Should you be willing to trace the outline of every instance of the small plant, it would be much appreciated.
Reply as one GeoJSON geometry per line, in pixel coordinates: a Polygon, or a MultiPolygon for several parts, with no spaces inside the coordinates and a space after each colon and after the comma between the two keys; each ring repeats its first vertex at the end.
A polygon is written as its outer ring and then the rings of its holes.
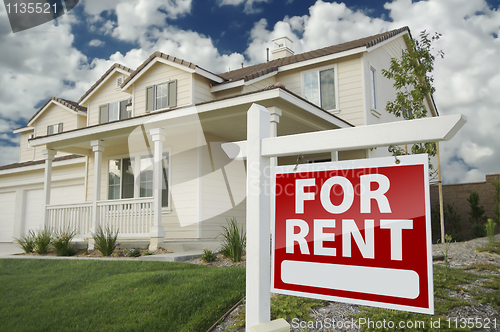
{"type": "Polygon", "coordinates": [[[100,251],[103,256],[111,256],[113,252],[117,245],[117,241],[118,231],[114,232],[109,226],[104,229],[100,226],[96,229],[96,233],[92,233],[92,236],[95,242],[95,247],[100,251]]]}
{"type": "Polygon", "coordinates": [[[496,223],[490,218],[488,220],[487,218],[486,231],[488,239],[488,243],[491,247],[494,244],[495,230],[496,223]]]}
{"type": "Polygon", "coordinates": [[[203,248],[203,252],[201,257],[201,261],[206,263],[215,261],[217,257],[214,251],[210,250],[206,248],[203,248]]]}
{"type": "Polygon", "coordinates": [[[129,251],[127,255],[129,257],[140,257],[141,255],[141,250],[139,248],[135,248],[135,249],[129,251]]]}
{"type": "Polygon", "coordinates": [[[148,250],[149,251],[145,251],[143,254],[144,256],[153,255],[154,255],[154,252],[152,252],[148,250]]]}
{"type": "Polygon", "coordinates": [[[76,253],[76,249],[70,244],[76,233],[75,231],[64,230],[66,231],[59,231],[56,235],[52,242],[58,256],[74,256],[76,253]]]}
{"type": "Polygon", "coordinates": [[[223,239],[220,252],[225,256],[230,258],[233,262],[237,262],[241,261],[241,258],[246,245],[246,234],[243,229],[243,226],[240,230],[238,227],[236,217],[232,217],[234,218],[226,219],[227,227],[222,225],[223,231],[222,235],[223,239]]]}
{"type": "MultiPolygon", "coordinates": [[[[445,267],[447,271],[450,269],[449,258],[448,251],[449,253],[449,247],[451,243],[452,239],[452,236],[448,234],[445,235],[444,252],[441,248],[441,250],[444,256],[444,259],[445,267]]],[[[441,240],[438,240],[438,244],[439,242],[441,240]]]]}
{"type": "Polygon", "coordinates": [[[21,236],[21,238],[19,239],[15,239],[16,241],[22,248],[25,253],[30,253],[34,251],[35,247],[35,233],[31,230],[30,230],[27,235],[21,236]]]}
{"type": "Polygon", "coordinates": [[[39,254],[43,254],[47,253],[49,247],[52,241],[52,230],[49,228],[45,227],[44,229],[40,230],[38,230],[36,235],[34,239],[35,247],[35,252],[39,254]]]}

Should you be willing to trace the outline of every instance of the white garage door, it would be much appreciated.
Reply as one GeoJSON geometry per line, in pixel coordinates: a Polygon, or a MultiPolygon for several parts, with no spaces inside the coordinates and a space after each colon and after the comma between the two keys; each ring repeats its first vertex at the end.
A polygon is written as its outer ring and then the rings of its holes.
{"type": "Polygon", "coordinates": [[[12,242],[13,240],[14,223],[15,205],[15,199],[16,195],[14,191],[10,193],[0,193],[0,242],[12,242]]]}
{"type": "Polygon", "coordinates": [[[44,198],[43,189],[38,189],[36,190],[27,190],[25,193],[25,200],[24,227],[23,234],[27,234],[29,230],[35,230],[43,228],[44,220],[44,198]]]}
{"type": "MultiPolygon", "coordinates": [[[[27,234],[28,230],[33,230],[42,229],[44,224],[44,194],[42,189],[32,190],[26,191],[25,202],[25,218],[23,234],[27,234]]],[[[83,203],[83,195],[84,185],[73,185],[75,186],[56,187],[51,189],[51,205],[83,203]]]]}

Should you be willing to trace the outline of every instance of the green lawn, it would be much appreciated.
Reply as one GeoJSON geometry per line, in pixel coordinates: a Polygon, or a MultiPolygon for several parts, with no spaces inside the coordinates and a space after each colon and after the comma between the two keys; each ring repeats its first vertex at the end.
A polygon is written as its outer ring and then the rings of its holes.
{"type": "Polygon", "coordinates": [[[0,330],[7,331],[205,331],[233,305],[245,295],[245,269],[240,267],[226,268],[213,268],[183,263],[145,262],[128,261],[5,259],[0,261],[0,330]]]}

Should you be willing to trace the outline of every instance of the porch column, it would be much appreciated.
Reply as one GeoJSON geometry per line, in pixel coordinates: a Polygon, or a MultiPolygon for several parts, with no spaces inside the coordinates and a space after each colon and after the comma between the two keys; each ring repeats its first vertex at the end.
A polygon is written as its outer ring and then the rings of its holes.
{"type": "Polygon", "coordinates": [[[45,199],[44,210],[44,227],[48,227],[49,222],[48,217],[47,206],[50,205],[51,186],[52,164],[53,159],[57,152],[54,150],[49,149],[45,149],[41,151],[45,162],[44,185],[44,195],[45,199]]]}
{"type": "MultiPolygon", "coordinates": [[[[90,233],[96,233],[95,232],[99,225],[99,213],[97,205],[97,202],[101,200],[101,185],[102,163],[102,154],[105,149],[105,145],[103,141],[99,140],[91,141],[92,150],[94,153],[94,174],[93,193],[92,216],[92,223],[90,229],[90,233]]],[[[89,234],[88,241],[88,249],[93,251],[94,247],[94,241],[92,237],[92,234],[89,234]]]]}
{"type": "MultiPolygon", "coordinates": [[[[277,126],[280,120],[280,116],[282,115],[282,110],[276,107],[269,107],[267,108],[270,114],[270,137],[276,137],[278,136],[277,131],[277,126]]],[[[272,170],[274,166],[277,166],[277,157],[273,157],[270,161],[271,169],[272,170]]]]}
{"type": "Polygon", "coordinates": [[[149,251],[155,251],[160,243],[162,243],[166,234],[162,224],[162,186],[163,182],[162,179],[163,157],[163,143],[165,140],[165,131],[161,128],[155,128],[150,130],[151,139],[154,143],[153,161],[154,159],[153,169],[153,223],[150,229],[150,242],[149,251]]]}
{"type": "MultiPolygon", "coordinates": [[[[267,109],[270,114],[270,137],[278,137],[277,131],[277,127],[280,120],[282,113],[281,109],[274,107],[268,107],[267,109]]],[[[277,162],[278,157],[270,157],[270,175],[274,171],[274,167],[278,165],[277,162]]],[[[270,210],[270,220],[273,220],[273,216],[275,212],[274,208],[271,203],[270,210]]],[[[274,223],[271,222],[270,225],[271,234],[273,233],[274,223]]],[[[274,187],[275,183],[271,183],[271,187],[274,187]]]]}

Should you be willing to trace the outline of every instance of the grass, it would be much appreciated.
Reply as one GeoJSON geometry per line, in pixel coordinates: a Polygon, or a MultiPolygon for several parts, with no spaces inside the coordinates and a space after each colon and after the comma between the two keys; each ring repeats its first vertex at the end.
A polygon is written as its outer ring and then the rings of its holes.
{"type": "Polygon", "coordinates": [[[476,251],[480,252],[484,252],[495,253],[500,255],[500,241],[495,241],[492,243],[488,243],[481,247],[476,248],[476,251]]]}
{"type": "Polygon", "coordinates": [[[238,267],[218,269],[183,263],[112,261],[4,259],[0,261],[0,325],[2,330],[9,331],[107,331],[205,331],[233,305],[245,295],[245,269],[238,267]]]}

